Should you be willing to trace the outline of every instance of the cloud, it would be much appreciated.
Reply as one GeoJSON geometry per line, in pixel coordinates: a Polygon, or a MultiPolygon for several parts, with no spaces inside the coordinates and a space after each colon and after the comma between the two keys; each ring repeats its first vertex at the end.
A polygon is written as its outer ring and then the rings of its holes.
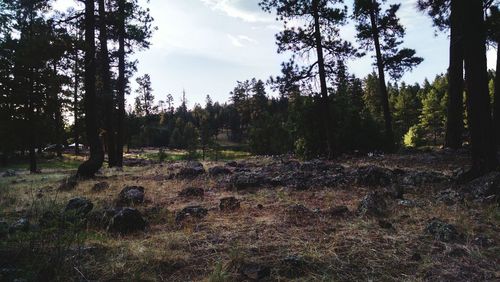
{"type": "Polygon", "coordinates": [[[240,19],[246,22],[269,22],[274,20],[273,18],[263,12],[259,7],[256,0],[199,0],[211,9],[215,11],[220,11],[231,17],[240,19]]]}
{"type": "Polygon", "coordinates": [[[259,43],[258,42],[258,41],[249,37],[244,35],[240,35],[234,36],[230,34],[227,34],[227,36],[231,42],[232,45],[236,47],[243,47],[245,46],[244,42],[255,44],[259,43]]]}

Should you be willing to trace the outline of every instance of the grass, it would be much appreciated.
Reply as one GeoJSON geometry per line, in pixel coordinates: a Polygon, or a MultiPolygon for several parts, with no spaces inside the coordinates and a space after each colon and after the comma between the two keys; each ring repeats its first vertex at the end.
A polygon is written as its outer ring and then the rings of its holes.
{"type": "MultiPolygon", "coordinates": [[[[209,161],[221,160],[222,161],[234,160],[243,159],[252,155],[248,152],[235,150],[221,150],[216,153],[213,151],[206,151],[204,160],[209,161]]],[[[170,161],[195,160],[203,160],[203,150],[198,150],[194,153],[183,150],[166,150],[163,157],[165,161],[170,161]]],[[[147,152],[139,154],[138,157],[155,161],[160,161],[160,155],[159,151],[157,152],[147,152]]]]}
{"type": "MultiPolygon", "coordinates": [[[[343,217],[320,216],[303,224],[294,224],[287,221],[286,208],[293,203],[301,204],[311,209],[317,208],[323,211],[333,206],[346,205],[352,213],[368,189],[351,185],[332,188],[316,187],[307,191],[298,191],[282,187],[258,189],[250,193],[227,191],[219,185],[219,180],[204,176],[191,180],[165,179],[175,165],[155,165],[127,168],[122,172],[104,168],[98,179],[81,180],[74,191],[57,191],[57,185],[70,171],[51,171],[35,175],[22,175],[12,178],[0,178],[0,217],[11,223],[24,215],[36,224],[43,213],[48,210],[59,212],[71,197],[80,196],[90,199],[98,210],[111,206],[122,188],[127,185],[140,185],[146,188],[145,204],[135,205],[150,222],[147,232],[117,237],[91,225],[78,229],[78,233],[65,233],[57,229],[40,234],[8,235],[7,240],[0,240],[0,257],[9,258],[13,253],[23,260],[15,261],[16,267],[25,271],[26,276],[17,278],[29,279],[41,271],[56,250],[63,250],[57,274],[59,280],[194,281],[240,281],[238,267],[244,263],[254,263],[272,268],[270,280],[285,281],[396,281],[453,280],[449,275],[462,275],[460,271],[466,268],[470,276],[455,276],[455,280],[483,280],[490,275],[489,281],[498,279],[498,249],[496,245],[480,248],[469,240],[463,244],[437,242],[423,232],[429,219],[435,216],[454,224],[471,238],[482,232],[491,238],[498,238],[498,230],[490,227],[500,225],[499,208],[492,204],[471,203],[449,206],[433,201],[433,190],[447,188],[429,185],[420,187],[411,192],[408,198],[423,202],[423,207],[401,207],[394,202],[389,205],[392,211],[385,219],[395,226],[394,230],[380,228],[377,218],[358,217],[353,214],[343,217]],[[175,213],[187,205],[201,205],[210,210],[206,218],[180,226],[175,223],[175,213]],[[233,195],[241,200],[241,209],[234,212],[222,212],[218,210],[219,198],[233,195]],[[206,195],[202,198],[180,198],[177,193],[187,186],[203,187],[206,195]],[[289,270],[300,268],[286,263],[285,258],[290,256],[302,257],[306,263],[298,272],[289,270]],[[110,188],[101,192],[91,192],[92,185],[101,181],[110,182],[110,188]],[[468,252],[459,256],[449,255],[454,248],[464,248],[468,252]],[[422,260],[416,261],[411,258],[417,252],[422,260]],[[28,248],[30,244],[36,245],[36,254],[28,248]]],[[[413,160],[405,166],[430,166],[424,160],[420,163],[413,160]]],[[[248,160],[263,165],[267,161],[253,158],[248,160]]],[[[349,159],[350,165],[368,161],[349,159]]],[[[151,154],[153,158],[158,152],[147,151],[140,154],[151,154]]],[[[382,162],[388,166],[400,159],[382,162]]],[[[205,166],[220,164],[209,161],[205,166]]]]}

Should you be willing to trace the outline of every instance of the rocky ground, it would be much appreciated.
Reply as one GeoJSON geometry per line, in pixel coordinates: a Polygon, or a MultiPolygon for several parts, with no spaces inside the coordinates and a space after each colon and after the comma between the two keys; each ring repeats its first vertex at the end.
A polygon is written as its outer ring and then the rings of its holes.
{"type": "Polygon", "coordinates": [[[333,161],[320,160],[300,161],[290,157],[256,157],[230,162],[172,162],[160,164],[141,162],[124,170],[105,169],[94,179],[75,182],[67,177],[72,171],[52,171],[33,176],[8,170],[0,180],[0,280],[43,280],[114,281],[118,280],[165,281],[418,281],[500,281],[499,209],[500,173],[495,172],[466,184],[457,184],[457,177],[466,169],[469,161],[466,154],[440,151],[427,153],[395,155],[346,156],[333,161]]]}

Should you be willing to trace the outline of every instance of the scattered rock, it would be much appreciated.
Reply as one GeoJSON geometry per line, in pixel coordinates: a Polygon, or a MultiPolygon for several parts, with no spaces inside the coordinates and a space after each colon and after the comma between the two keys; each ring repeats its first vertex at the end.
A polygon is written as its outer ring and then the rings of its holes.
{"type": "Polygon", "coordinates": [[[78,184],[76,176],[71,176],[62,180],[60,185],[58,190],[67,191],[75,189],[78,184]]]}
{"type": "Polygon", "coordinates": [[[367,166],[365,167],[361,167],[354,171],[355,176],[355,180],[356,184],[366,186],[386,186],[392,183],[391,177],[393,173],[388,169],[380,167],[374,166],[367,166]]]}
{"type": "Polygon", "coordinates": [[[194,178],[200,175],[205,173],[205,171],[202,164],[198,162],[191,161],[187,163],[186,164],[186,165],[179,170],[175,176],[182,179],[185,178],[194,178]]]}
{"type": "Polygon", "coordinates": [[[246,278],[251,280],[256,281],[263,279],[269,276],[270,276],[271,270],[269,267],[254,263],[243,263],[239,268],[239,273],[246,278]]]}
{"type": "Polygon", "coordinates": [[[386,229],[393,229],[393,225],[389,221],[383,220],[378,220],[378,224],[381,228],[386,229]]]}
{"type": "Polygon", "coordinates": [[[186,188],[185,188],[177,194],[179,195],[177,196],[184,197],[203,197],[204,193],[204,191],[202,188],[194,187],[188,187],[186,188]]]}
{"type": "Polygon", "coordinates": [[[111,219],[108,226],[108,231],[112,232],[116,232],[122,234],[127,234],[132,233],[138,231],[144,231],[146,226],[146,222],[139,211],[133,208],[126,207],[118,210],[114,216],[111,219]]]}
{"type": "Polygon", "coordinates": [[[234,211],[240,208],[240,201],[234,197],[226,197],[221,199],[220,198],[220,202],[219,206],[221,211],[234,211]]]}
{"type": "Polygon", "coordinates": [[[445,203],[446,205],[450,206],[455,204],[463,200],[463,196],[458,192],[452,189],[448,189],[440,191],[439,191],[435,197],[436,201],[445,203]]]}
{"type": "Polygon", "coordinates": [[[419,186],[424,184],[435,183],[439,183],[444,182],[448,180],[448,178],[441,174],[436,172],[420,171],[413,171],[408,173],[403,177],[402,182],[404,185],[419,186]]]}
{"type": "Polygon", "coordinates": [[[5,171],[2,175],[4,177],[13,177],[17,176],[17,174],[15,170],[13,170],[9,169],[5,171]]]}
{"type": "Polygon", "coordinates": [[[335,216],[343,216],[349,213],[349,210],[347,206],[343,205],[342,206],[338,206],[332,207],[326,211],[327,216],[328,215],[335,216]]]}
{"type": "Polygon", "coordinates": [[[483,199],[492,196],[499,198],[500,196],[500,172],[495,171],[473,180],[466,185],[463,190],[467,193],[471,195],[472,198],[477,199],[483,199]]]}
{"type": "Polygon", "coordinates": [[[425,232],[434,236],[434,239],[437,240],[445,242],[450,242],[455,241],[459,239],[460,235],[455,227],[455,226],[452,225],[442,221],[442,220],[435,218],[433,218],[428,224],[426,228],[425,227],[425,232]]]}
{"type": "Polygon", "coordinates": [[[237,190],[242,190],[250,188],[258,187],[263,186],[266,182],[264,177],[260,174],[252,172],[241,172],[232,175],[229,181],[231,187],[236,189],[237,190]]]}
{"type": "Polygon", "coordinates": [[[92,191],[95,192],[100,192],[105,190],[109,188],[110,186],[110,184],[109,183],[104,181],[105,182],[99,182],[93,185],[95,186],[92,187],[92,191]]]}
{"type": "Polygon", "coordinates": [[[178,224],[186,219],[191,218],[201,219],[205,217],[208,213],[207,209],[200,206],[189,206],[184,208],[176,214],[175,220],[178,224]]]}
{"type": "Polygon", "coordinates": [[[417,204],[414,200],[404,199],[405,200],[400,200],[398,201],[398,205],[406,207],[416,207],[417,205],[417,204]]]}
{"type": "Polygon", "coordinates": [[[65,214],[71,213],[71,214],[79,217],[83,217],[87,215],[93,208],[93,203],[89,200],[85,198],[78,197],[70,200],[66,206],[64,210],[65,214]]]}
{"type": "Polygon", "coordinates": [[[15,222],[10,226],[9,231],[10,233],[14,233],[15,232],[20,231],[24,232],[29,231],[30,225],[30,223],[28,219],[26,218],[21,218],[15,222]]]}
{"type": "Polygon", "coordinates": [[[225,167],[221,166],[217,166],[209,168],[208,173],[209,171],[209,175],[215,177],[215,176],[231,174],[232,173],[231,170],[225,167]]]}
{"type": "Polygon", "coordinates": [[[385,200],[383,196],[379,193],[372,191],[365,196],[361,201],[358,207],[357,211],[358,215],[381,216],[385,215],[387,212],[387,205],[385,200]]]}
{"type": "Polygon", "coordinates": [[[140,186],[127,186],[120,192],[118,200],[119,204],[125,205],[143,203],[144,201],[144,187],[140,186]]]}

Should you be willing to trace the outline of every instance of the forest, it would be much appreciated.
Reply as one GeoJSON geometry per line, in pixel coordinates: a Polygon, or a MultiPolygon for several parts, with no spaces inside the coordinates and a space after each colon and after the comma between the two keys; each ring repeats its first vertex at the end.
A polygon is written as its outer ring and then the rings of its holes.
{"type": "Polygon", "coordinates": [[[64,13],[53,8],[59,0],[0,0],[0,174],[0,281],[375,281],[493,281],[499,279],[500,183],[499,159],[500,135],[500,2],[495,0],[412,0],[414,12],[427,16],[434,26],[420,32],[445,34],[448,40],[448,68],[419,83],[408,84],[402,79],[425,62],[417,50],[406,44],[406,29],[399,15],[402,4],[384,0],[257,0],[261,13],[272,15],[281,29],[275,34],[276,54],[287,55],[279,74],[267,78],[243,77],[235,83],[227,101],[217,101],[211,95],[189,107],[189,92],[184,91],[179,102],[172,95],[153,91],[155,83],[149,73],[140,73],[135,55],[149,48],[158,30],[146,0],[74,0],[64,13]],[[348,65],[370,57],[372,73],[358,78],[348,65]],[[345,26],[355,27],[355,41],[345,40],[345,26]],[[496,54],[496,69],[488,69],[487,51],[496,54]]]}

